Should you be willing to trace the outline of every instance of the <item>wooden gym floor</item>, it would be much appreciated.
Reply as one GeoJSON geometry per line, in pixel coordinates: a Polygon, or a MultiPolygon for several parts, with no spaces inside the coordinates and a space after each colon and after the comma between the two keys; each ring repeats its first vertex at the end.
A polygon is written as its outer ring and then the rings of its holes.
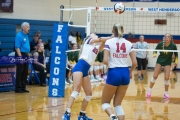
{"type": "MultiPolygon", "coordinates": [[[[180,72],[176,71],[171,74],[170,83],[169,94],[171,98],[169,102],[163,101],[164,87],[164,73],[162,72],[159,76],[154,87],[152,92],[152,96],[151,100],[147,100],[145,96],[148,86],[150,80],[153,74],[153,70],[148,70],[145,76],[144,80],[140,81],[137,80],[137,72],[135,71],[124,100],[123,101],[122,105],[126,116],[126,120],[180,120],[180,81],[177,79],[180,78],[180,72]]],[[[41,87],[37,85],[30,85],[26,88],[30,90],[30,93],[26,93],[20,94],[12,92],[4,92],[0,93],[0,120],[61,120],[61,117],[64,113],[68,98],[72,91],[72,85],[67,85],[66,88],[65,98],[48,98],[47,93],[48,87],[41,87]]],[[[102,111],[101,106],[101,95],[103,87],[103,82],[95,82],[97,83],[92,83],[93,97],[87,109],[87,115],[95,120],[109,120],[108,116],[102,111]]],[[[84,94],[81,90],[80,96],[75,102],[72,109],[71,120],[76,120],[79,112],[82,99],[83,99],[84,94]]]]}

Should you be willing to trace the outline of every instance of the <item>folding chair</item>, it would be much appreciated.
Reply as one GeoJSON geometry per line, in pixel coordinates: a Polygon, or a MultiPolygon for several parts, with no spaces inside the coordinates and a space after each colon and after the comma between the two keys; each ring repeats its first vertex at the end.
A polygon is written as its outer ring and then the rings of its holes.
{"type": "Polygon", "coordinates": [[[35,71],[33,66],[32,63],[31,61],[29,64],[30,70],[30,74],[28,80],[28,85],[29,83],[33,76],[34,77],[36,78],[36,83],[37,81],[40,85],[40,80],[38,76],[38,71],[35,71]]]}

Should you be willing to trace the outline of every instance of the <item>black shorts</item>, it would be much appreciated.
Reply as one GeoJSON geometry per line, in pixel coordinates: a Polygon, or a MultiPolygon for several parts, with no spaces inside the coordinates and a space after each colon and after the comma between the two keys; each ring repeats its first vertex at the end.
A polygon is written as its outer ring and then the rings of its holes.
{"type": "Polygon", "coordinates": [[[138,65],[138,70],[145,70],[146,68],[147,62],[146,58],[138,58],[136,57],[138,65]]]}

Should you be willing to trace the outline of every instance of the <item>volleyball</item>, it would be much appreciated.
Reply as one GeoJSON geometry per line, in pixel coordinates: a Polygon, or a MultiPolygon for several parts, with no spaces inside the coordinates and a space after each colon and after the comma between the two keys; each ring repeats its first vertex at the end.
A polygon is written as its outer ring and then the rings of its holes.
{"type": "Polygon", "coordinates": [[[122,14],[125,10],[125,5],[121,2],[119,2],[115,4],[114,7],[114,12],[118,14],[122,14]]]}

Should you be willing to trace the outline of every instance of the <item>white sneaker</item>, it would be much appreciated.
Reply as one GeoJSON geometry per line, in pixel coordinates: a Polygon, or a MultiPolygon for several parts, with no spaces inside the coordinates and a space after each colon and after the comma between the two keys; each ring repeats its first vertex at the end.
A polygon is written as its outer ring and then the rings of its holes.
{"type": "Polygon", "coordinates": [[[69,80],[72,84],[73,82],[71,78],[70,77],[69,80]]]}
{"type": "Polygon", "coordinates": [[[66,80],[65,78],[65,84],[68,85],[69,84],[66,80]]]}

